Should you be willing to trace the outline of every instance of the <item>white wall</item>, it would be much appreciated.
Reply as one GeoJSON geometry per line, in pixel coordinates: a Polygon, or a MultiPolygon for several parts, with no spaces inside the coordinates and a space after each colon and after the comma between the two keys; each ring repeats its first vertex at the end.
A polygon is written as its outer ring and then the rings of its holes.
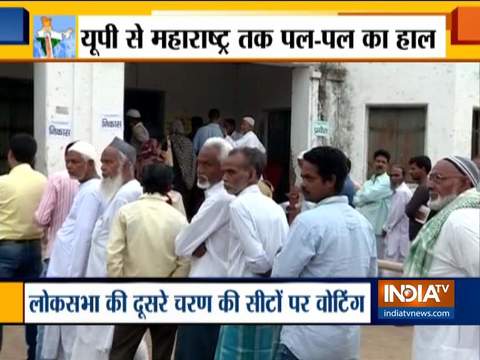
{"type": "Polygon", "coordinates": [[[350,155],[353,167],[353,176],[358,179],[364,179],[366,175],[368,136],[367,105],[427,105],[426,136],[425,150],[434,162],[447,155],[456,154],[470,156],[470,147],[472,114],[474,106],[479,106],[480,96],[478,72],[479,64],[457,63],[405,63],[401,64],[389,63],[348,63],[343,65],[347,68],[347,93],[350,104],[350,116],[354,125],[351,137],[353,151],[350,155]]]}
{"type": "Polygon", "coordinates": [[[37,163],[39,170],[47,174],[64,169],[63,157],[65,146],[73,140],[83,140],[89,142],[95,146],[99,155],[114,136],[123,137],[123,101],[124,65],[120,63],[111,64],[107,63],[36,63],[34,69],[34,127],[35,137],[38,143],[37,163]],[[59,119],[69,119],[71,123],[71,131],[70,136],[52,136],[49,131],[49,125],[59,119]],[[110,129],[102,128],[102,119],[105,114],[117,114],[122,126],[116,129],[110,129]]]}

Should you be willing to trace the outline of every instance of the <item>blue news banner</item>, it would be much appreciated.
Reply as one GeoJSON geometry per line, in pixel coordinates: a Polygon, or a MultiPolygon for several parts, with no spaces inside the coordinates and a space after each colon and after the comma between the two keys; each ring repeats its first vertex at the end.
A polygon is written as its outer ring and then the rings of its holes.
{"type": "Polygon", "coordinates": [[[480,325],[480,278],[438,279],[417,279],[395,278],[368,279],[350,278],[282,279],[154,279],[150,278],[134,279],[41,279],[24,283],[24,322],[36,324],[107,324],[114,323],[241,324],[312,324],[435,325],[480,325]]]}

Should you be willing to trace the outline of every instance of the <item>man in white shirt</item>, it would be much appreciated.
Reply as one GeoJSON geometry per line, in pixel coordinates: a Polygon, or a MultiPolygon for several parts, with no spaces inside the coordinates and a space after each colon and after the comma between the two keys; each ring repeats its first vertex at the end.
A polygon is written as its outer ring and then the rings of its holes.
{"type": "Polygon", "coordinates": [[[254,132],[255,120],[251,117],[247,116],[242,119],[240,126],[240,133],[244,135],[238,140],[234,140],[230,137],[227,137],[227,140],[232,143],[235,148],[246,147],[256,148],[264,154],[266,153],[266,149],[260,141],[257,136],[254,132]]]}
{"type": "MultiPolygon", "coordinates": [[[[451,156],[441,160],[435,165],[430,173],[427,185],[430,191],[429,208],[439,212],[423,226],[412,245],[406,262],[404,274],[409,277],[431,277],[436,278],[449,277],[480,277],[480,192],[475,188],[480,182],[480,171],[471,160],[461,156],[451,156]]],[[[480,352],[480,326],[415,326],[413,342],[413,360],[425,359],[448,360],[452,359],[477,360],[480,352]]]]}
{"type": "MultiPolygon", "coordinates": [[[[72,207],[65,221],[57,234],[51,255],[47,273],[47,277],[84,277],[85,275],[93,230],[96,222],[103,210],[103,201],[99,191],[100,180],[97,171],[98,156],[93,146],[83,141],[77,141],[69,150],[66,157],[66,164],[69,174],[80,182],[79,190],[74,199],[72,207]]],[[[50,325],[45,327],[42,354],[42,359],[70,359],[76,330],[76,326],[66,326],[50,325]]]]}
{"type": "MultiPolygon", "coordinates": [[[[205,191],[205,200],[189,225],[177,236],[175,245],[177,257],[189,257],[191,261],[190,277],[227,277],[228,243],[231,236],[229,229],[229,205],[235,197],[227,193],[222,180],[223,174],[221,165],[233,147],[223,138],[215,137],[207,140],[201,149],[197,158],[197,186],[205,191]]],[[[220,325],[186,325],[178,327],[175,360],[193,359],[198,360],[209,360],[214,358],[220,325]]]]}
{"type": "Polygon", "coordinates": [[[141,152],[140,151],[142,144],[150,139],[150,135],[149,132],[142,122],[141,120],[141,116],[140,112],[136,109],[131,109],[127,111],[126,116],[129,125],[131,129],[132,133],[130,142],[137,152],[141,152]]]}
{"type": "MultiPolygon", "coordinates": [[[[228,276],[233,277],[269,277],[272,269],[274,257],[286,239],[288,228],[286,216],[282,208],[271,199],[263,195],[257,185],[266,163],[265,155],[256,148],[243,147],[232,151],[223,164],[225,189],[230,193],[237,196],[230,205],[230,218],[232,235],[229,246],[228,276]]],[[[244,355],[247,359],[254,356],[260,359],[271,358],[275,350],[279,328],[271,325],[247,326],[232,326],[222,326],[220,332],[215,359],[234,359],[244,355]]]]}
{"type": "MultiPolygon", "coordinates": [[[[383,228],[384,230],[385,251],[384,256],[386,260],[403,263],[404,259],[408,255],[408,251],[410,243],[409,238],[409,220],[406,211],[406,207],[412,196],[412,192],[404,181],[405,171],[401,166],[393,165],[390,172],[390,178],[393,194],[391,204],[386,222],[383,228]]],[[[390,275],[390,272],[384,272],[383,275],[390,275]]]]}
{"type": "MultiPolygon", "coordinates": [[[[105,149],[101,155],[102,171],[102,178],[100,190],[105,202],[105,210],[96,222],[92,237],[92,242],[90,250],[86,272],[86,277],[106,277],[107,273],[106,268],[106,249],[112,222],[118,211],[122,206],[138,199],[143,193],[142,187],[134,176],[136,152],[133,147],[119,138],[115,138],[105,149]]],[[[78,326],[72,353],[72,360],[76,359],[81,360],[87,358],[91,360],[108,360],[113,333],[114,325],[99,326],[95,325],[78,326]]],[[[142,343],[141,352],[136,359],[148,359],[146,343],[142,343]]]]}

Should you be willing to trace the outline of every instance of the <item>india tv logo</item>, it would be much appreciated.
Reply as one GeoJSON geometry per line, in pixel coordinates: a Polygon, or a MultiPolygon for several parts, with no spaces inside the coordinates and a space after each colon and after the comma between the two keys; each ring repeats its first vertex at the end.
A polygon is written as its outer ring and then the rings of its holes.
{"type": "Polygon", "coordinates": [[[55,59],[74,58],[76,54],[75,33],[75,26],[76,20],[74,16],[35,16],[34,21],[34,58],[55,59]]]}
{"type": "Polygon", "coordinates": [[[454,280],[406,280],[379,280],[378,285],[378,315],[380,319],[426,319],[430,320],[449,319],[454,319],[455,297],[455,284],[454,280]]]}

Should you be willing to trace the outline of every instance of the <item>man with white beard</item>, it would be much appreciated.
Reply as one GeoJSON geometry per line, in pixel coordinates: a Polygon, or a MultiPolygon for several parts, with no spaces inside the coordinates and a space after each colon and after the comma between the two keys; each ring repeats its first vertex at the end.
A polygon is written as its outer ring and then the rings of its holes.
{"type": "MultiPolygon", "coordinates": [[[[480,192],[473,187],[478,186],[480,178],[480,171],[470,159],[458,156],[452,156],[440,160],[430,172],[427,184],[430,192],[430,199],[428,207],[439,212],[423,226],[412,245],[405,269],[406,277],[432,277],[436,278],[475,277],[480,276],[480,192]]],[[[426,359],[447,360],[451,359],[478,360],[480,331],[480,326],[415,326],[413,344],[413,359],[426,359]]]]}
{"type": "MultiPolygon", "coordinates": [[[[227,158],[232,147],[224,138],[214,137],[208,139],[201,148],[197,158],[197,173],[198,177],[197,186],[205,191],[205,200],[191,222],[177,237],[175,243],[175,252],[178,257],[191,257],[191,264],[190,277],[227,277],[228,245],[231,234],[229,230],[229,206],[235,196],[228,194],[224,187],[223,179],[222,162],[227,158]]],[[[220,325],[186,325],[178,327],[175,360],[191,360],[213,359],[215,352],[220,325]]]]}
{"type": "MultiPolygon", "coordinates": [[[[80,184],[79,189],[69,213],[62,226],[58,232],[53,247],[46,277],[50,278],[61,277],[84,277],[86,270],[92,234],[96,222],[103,210],[103,202],[99,190],[100,182],[97,169],[98,157],[92,145],[82,141],[78,141],[68,151],[66,157],[66,166],[70,176],[78,180],[80,184]]],[[[66,326],[50,325],[45,327],[44,338],[41,359],[70,359],[76,330],[76,326],[66,326]]]]}
{"type": "MultiPolygon", "coordinates": [[[[92,242],[86,272],[86,277],[106,277],[106,248],[112,222],[120,207],[138,199],[143,191],[141,186],[134,176],[136,156],[136,151],[131,145],[116,137],[105,149],[101,156],[101,162],[102,180],[100,186],[100,191],[104,198],[105,204],[105,211],[96,222],[92,237],[92,242]]],[[[72,353],[72,359],[82,359],[99,360],[108,359],[114,327],[110,325],[106,326],[79,326],[72,353]]],[[[142,343],[137,354],[137,359],[148,358],[146,344],[142,343]]]]}

